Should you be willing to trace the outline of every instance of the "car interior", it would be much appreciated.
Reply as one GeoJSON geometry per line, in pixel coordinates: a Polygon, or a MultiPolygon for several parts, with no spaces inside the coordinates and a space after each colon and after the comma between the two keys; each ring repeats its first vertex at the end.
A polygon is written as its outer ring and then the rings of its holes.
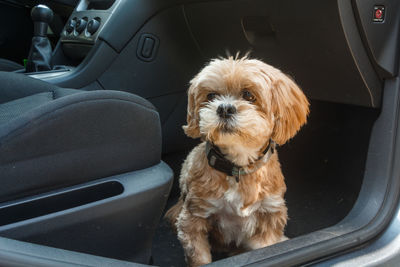
{"type": "Polygon", "coordinates": [[[400,146],[397,135],[399,116],[399,52],[400,2],[395,0],[331,0],[327,1],[249,0],[0,0],[0,175],[2,182],[0,190],[0,265],[21,266],[135,266],[140,265],[185,266],[183,251],[176,235],[163,217],[166,210],[178,201],[180,168],[188,152],[200,142],[185,136],[182,127],[186,122],[188,81],[211,59],[238,53],[260,59],[290,75],[300,86],[310,101],[310,115],[307,123],[290,142],[277,149],[288,189],[285,196],[289,217],[285,233],[290,239],[271,246],[237,255],[213,255],[213,266],[288,266],[316,263],[367,245],[386,228],[395,209],[400,190],[398,175],[400,146]]]}

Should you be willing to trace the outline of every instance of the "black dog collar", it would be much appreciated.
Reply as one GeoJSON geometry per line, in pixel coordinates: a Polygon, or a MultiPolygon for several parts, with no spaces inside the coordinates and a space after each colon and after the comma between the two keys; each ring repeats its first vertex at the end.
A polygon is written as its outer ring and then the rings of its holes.
{"type": "MultiPolygon", "coordinates": [[[[235,177],[238,183],[240,176],[248,174],[253,172],[263,165],[261,164],[255,168],[249,168],[238,166],[230,161],[226,159],[218,147],[211,143],[207,141],[206,144],[206,154],[208,161],[209,165],[215,169],[228,175],[235,177]]],[[[276,144],[274,141],[270,140],[268,145],[264,151],[262,151],[262,156],[260,156],[258,160],[254,163],[252,163],[253,166],[257,166],[257,162],[264,160],[264,161],[264,165],[275,152],[276,144]],[[267,155],[268,152],[267,158],[263,158],[267,155]]]]}

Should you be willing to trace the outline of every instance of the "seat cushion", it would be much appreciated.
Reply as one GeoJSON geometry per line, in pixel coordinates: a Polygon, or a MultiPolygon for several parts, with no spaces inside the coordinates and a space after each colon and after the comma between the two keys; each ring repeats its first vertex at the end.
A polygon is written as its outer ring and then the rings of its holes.
{"type": "Polygon", "coordinates": [[[0,71],[0,104],[32,95],[45,92],[50,92],[60,87],[58,87],[52,84],[36,79],[31,78],[23,74],[19,73],[6,72],[0,71]]]}
{"type": "Polygon", "coordinates": [[[0,59],[0,71],[13,71],[17,70],[24,69],[24,66],[13,61],[1,58],[0,59]]]}
{"type": "Polygon", "coordinates": [[[17,117],[26,113],[35,108],[47,103],[52,100],[56,99],[60,97],[79,92],[81,92],[80,90],[68,89],[54,89],[53,91],[35,94],[33,95],[21,98],[1,104],[0,105],[0,125],[8,122],[17,117]]]}
{"type": "Polygon", "coordinates": [[[0,189],[0,202],[69,185],[76,184],[100,178],[145,168],[158,164],[161,158],[161,128],[157,111],[149,102],[142,98],[125,92],[111,91],[84,91],[69,89],[56,88],[51,91],[35,94],[7,102],[0,105],[0,177],[2,185],[0,189]]]}

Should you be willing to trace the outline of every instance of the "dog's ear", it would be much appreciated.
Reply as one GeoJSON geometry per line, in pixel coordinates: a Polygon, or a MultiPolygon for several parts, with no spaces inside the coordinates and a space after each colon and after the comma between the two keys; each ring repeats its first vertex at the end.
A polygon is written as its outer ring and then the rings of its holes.
{"type": "Polygon", "coordinates": [[[285,143],[296,134],[302,125],[306,123],[309,110],[309,103],[306,97],[302,91],[293,80],[281,72],[279,72],[274,74],[271,80],[272,82],[271,95],[272,93],[271,109],[275,117],[275,124],[273,133],[271,138],[277,143],[281,145],[285,143]]]}
{"type": "Polygon", "coordinates": [[[194,84],[193,80],[188,90],[188,97],[187,118],[187,125],[183,126],[184,131],[187,136],[194,138],[199,138],[200,136],[199,121],[198,113],[198,109],[195,100],[195,95],[197,88],[194,84]]]}

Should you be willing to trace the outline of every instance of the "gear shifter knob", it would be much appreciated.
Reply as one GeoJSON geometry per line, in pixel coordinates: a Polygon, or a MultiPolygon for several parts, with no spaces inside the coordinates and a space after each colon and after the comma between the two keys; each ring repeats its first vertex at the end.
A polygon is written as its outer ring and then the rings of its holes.
{"type": "Polygon", "coordinates": [[[34,7],[33,7],[31,11],[31,17],[34,23],[34,36],[46,36],[47,32],[48,23],[52,22],[53,16],[53,11],[48,7],[44,5],[38,5],[34,7]]]}

